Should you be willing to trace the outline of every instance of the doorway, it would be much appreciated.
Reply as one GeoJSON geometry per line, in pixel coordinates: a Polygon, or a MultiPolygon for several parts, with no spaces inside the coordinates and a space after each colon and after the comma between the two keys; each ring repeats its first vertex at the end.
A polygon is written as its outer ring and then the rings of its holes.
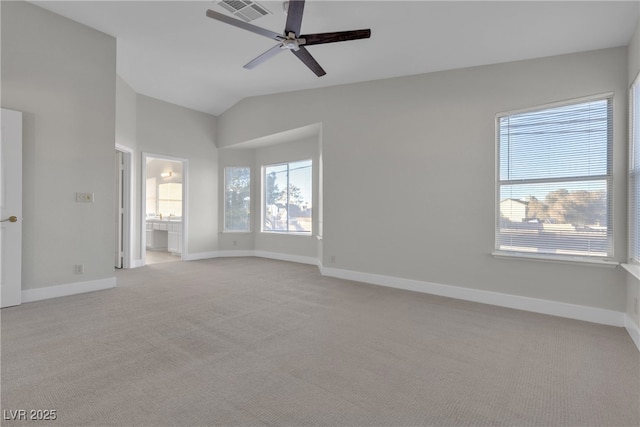
{"type": "Polygon", "coordinates": [[[186,209],[187,191],[186,181],[187,173],[187,160],[174,157],[143,153],[143,180],[142,187],[143,193],[142,202],[143,214],[142,223],[143,261],[144,265],[176,261],[182,260],[185,252],[186,209]]]}

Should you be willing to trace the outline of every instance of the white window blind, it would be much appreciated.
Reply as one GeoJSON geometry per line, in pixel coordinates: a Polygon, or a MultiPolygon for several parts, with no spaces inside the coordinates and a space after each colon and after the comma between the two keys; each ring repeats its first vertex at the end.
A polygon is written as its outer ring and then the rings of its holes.
{"type": "Polygon", "coordinates": [[[156,215],[158,211],[157,200],[157,188],[156,177],[146,178],[146,215],[156,215]]]}
{"type": "Polygon", "coordinates": [[[496,249],[501,251],[584,257],[608,258],[613,256],[612,201],[612,98],[606,97],[584,100],[533,109],[521,112],[497,115],[497,149],[498,157],[496,225],[496,249]]]}
{"type": "Polygon", "coordinates": [[[225,179],[225,200],[224,227],[225,231],[250,231],[250,179],[251,171],[250,167],[225,167],[224,171],[225,179]]]}
{"type": "Polygon", "coordinates": [[[631,262],[640,263],[640,157],[640,74],[631,86],[629,100],[630,98],[629,135],[630,141],[629,145],[630,149],[629,184],[629,257],[631,262]]]}
{"type": "Polygon", "coordinates": [[[263,186],[264,190],[263,211],[263,232],[311,233],[312,229],[312,160],[301,161],[265,166],[264,170],[264,177],[263,186]]]}
{"type": "Polygon", "coordinates": [[[173,216],[182,216],[182,183],[163,183],[158,185],[158,212],[166,217],[173,216]]]}

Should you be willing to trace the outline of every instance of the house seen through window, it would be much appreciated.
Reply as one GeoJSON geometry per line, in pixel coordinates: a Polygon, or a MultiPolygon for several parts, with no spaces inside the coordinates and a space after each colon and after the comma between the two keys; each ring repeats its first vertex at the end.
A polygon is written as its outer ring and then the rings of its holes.
{"type": "Polygon", "coordinates": [[[264,190],[263,207],[263,220],[262,231],[271,232],[311,233],[312,229],[312,160],[300,161],[266,166],[264,167],[263,186],[264,190]]]}

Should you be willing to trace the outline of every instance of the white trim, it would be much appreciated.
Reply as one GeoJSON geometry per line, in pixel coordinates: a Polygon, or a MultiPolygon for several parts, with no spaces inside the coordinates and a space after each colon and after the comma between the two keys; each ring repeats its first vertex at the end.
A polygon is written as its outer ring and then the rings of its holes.
{"type": "Polygon", "coordinates": [[[136,259],[134,260],[133,260],[131,265],[130,268],[137,268],[141,267],[145,265],[143,260],[141,259],[136,259]]]}
{"type": "MultiPolygon", "coordinates": [[[[634,225],[634,218],[632,217],[634,205],[638,202],[636,199],[638,195],[634,193],[634,189],[630,182],[638,179],[638,168],[635,168],[635,159],[638,155],[638,145],[640,145],[640,141],[635,141],[635,126],[640,125],[640,123],[635,123],[635,107],[636,101],[640,104],[640,100],[635,100],[634,94],[637,84],[640,88],[640,71],[631,84],[628,91],[628,158],[627,173],[628,191],[627,195],[628,209],[627,208],[628,224],[627,252],[631,261],[633,261],[633,257],[639,255],[634,253],[633,248],[639,236],[636,234],[640,232],[634,225]]],[[[630,273],[640,279],[636,273],[623,265],[630,273]]]]}
{"type": "Polygon", "coordinates": [[[319,262],[317,258],[313,257],[294,255],[282,253],[264,251],[254,250],[254,256],[264,258],[293,262],[304,264],[319,265],[319,262]]]}
{"type": "Polygon", "coordinates": [[[132,249],[135,245],[133,229],[133,224],[135,224],[135,216],[133,206],[135,206],[134,171],[133,165],[134,151],[130,148],[116,142],[116,151],[123,153],[123,185],[124,189],[123,193],[123,207],[124,211],[123,232],[124,247],[123,250],[123,263],[122,268],[133,268],[134,263],[132,249]]]}
{"type": "Polygon", "coordinates": [[[566,106],[573,104],[583,103],[608,99],[613,99],[616,92],[605,92],[607,93],[596,94],[583,97],[569,99],[547,103],[535,106],[505,111],[496,114],[496,119],[498,119],[505,116],[530,112],[542,111],[542,110],[559,107],[566,106]]]}
{"type": "Polygon", "coordinates": [[[640,266],[639,264],[631,263],[621,263],[621,265],[626,271],[637,279],[640,280],[640,266]]]}
{"type": "Polygon", "coordinates": [[[22,290],[22,302],[25,303],[72,295],[109,289],[116,287],[116,278],[113,277],[103,279],[65,284],[39,288],[22,290]]]}
{"type": "Polygon", "coordinates": [[[313,233],[311,232],[307,232],[293,231],[289,232],[283,231],[259,231],[260,234],[267,235],[278,235],[285,236],[306,237],[314,237],[313,233]]]}
{"type": "Polygon", "coordinates": [[[304,264],[315,265],[319,265],[317,258],[313,257],[302,256],[282,253],[256,250],[225,250],[221,251],[214,251],[197,253],[185,255],[184,260],[187,261],[191,261],[216,258],[235,257],[258,257],[304,264]]]}
{"type": "Polygon", "coordinates": [[[116,142],[115,146],[116,150],[129,153],[133,155],[136,152],[131,148],[129,147],[116,142]]]}
{"type": "Polygon", "coordinates": [[[535,253],[500,251],[495,251],[491,253],[493,257],[500,259],[513,259],[524,260],[559,263],[566,264],[579,264],[593,266],[614,268],[621,264],[619,262],[596,258],[591,259],[584,257],[575,257],[564,255],[548,255],[535,253]]]}
{"type": "Polygon", "coordinates": [[[328,268],[321,266],[320,269],[322,274],[327,276],[401,289],[431,294],[492,305],[585,321],[607,325],[621,327],[625,325],[624,317],[625,313],[621,312],[597,308],[553,301],[481,290],[393,277],[333,268],[328,268]]]}
{"type": "Polygon", "coordinates": [[[625,316],[625,328],[634,343],[640,352],[640,328],[627,313],[625,316]]]}
{"type": "Polygon", "coordinates": [[[218,251],[217,256],[218,257],[222,258],[227,257],[254,257],[255,255],[255,251],[251,250],[226,250],[222,251],[218,251]]]}

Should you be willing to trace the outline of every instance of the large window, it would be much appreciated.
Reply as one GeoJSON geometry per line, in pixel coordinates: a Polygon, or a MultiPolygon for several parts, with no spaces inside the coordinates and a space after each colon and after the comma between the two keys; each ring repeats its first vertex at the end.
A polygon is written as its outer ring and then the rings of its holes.
{"type": "Polygon", "coordinates": [[[554,255],[608,258],[613,256],[612,203],[612,98],[605,96],[497,116],[497,148],[498,156],[496,227],[496,249],[500,251],[554,255]]]}
{"type": "Polygon", "coordinates": [[[629,207],[630,211],[629,226],[629,257],[631,262],[640,263],[640,75],[637,76],[630,90],[630,115],[629,119],[630,137],[630,157],[629,190],[629,207]]]}
{"type": "Polygon", "coordinates": [[[294,162],[265,166],[263,181],[264,194],[263,205],[263,231],[274,232],[311,233],[312,229],[312,160],[294,162]]]}
{"type": "Polygon", "coordinates": [[[249,167],[226,167],[224,171],[225,194],[224,231],[250,231],[250,179],[251,171],[249,167]]]}

